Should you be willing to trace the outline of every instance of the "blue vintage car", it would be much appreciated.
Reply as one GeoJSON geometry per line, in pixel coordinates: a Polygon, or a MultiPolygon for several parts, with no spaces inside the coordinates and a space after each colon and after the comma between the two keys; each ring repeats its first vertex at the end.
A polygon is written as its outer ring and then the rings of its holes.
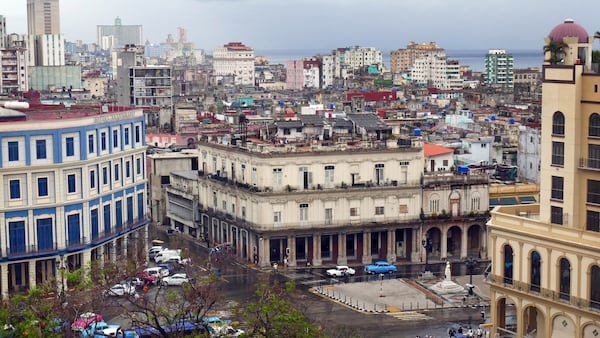
{"type": "Polygon", "coordinates": [[[373,264],[365,266],[365,272],[369,274],[375,274],[392,273],[397,271],[397,267],[387,262],[381,261],[380,261],[373,264]]]}

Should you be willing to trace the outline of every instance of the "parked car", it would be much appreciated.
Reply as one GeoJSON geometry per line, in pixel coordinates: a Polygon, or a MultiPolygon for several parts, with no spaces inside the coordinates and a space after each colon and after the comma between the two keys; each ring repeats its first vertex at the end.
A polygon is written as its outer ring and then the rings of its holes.
{"type": "Polygon", "coordinates": [[[109,289],[104,291],[103,294],[105,296],[124,296],[131,295],[135,294],[136,290],[134,285],[128,284],[124,284],[118,283],[120,284],[116,284],[109,289]]]}
{"type": "Polygon", "coordinates": [[[90,324],[94,322],[98,322],[103,321],[103,319],[102,315],[91,312],[87,312],[80,314],[77,320],[76,320],[72,323],[71,328],[74,331],[81,331],[85,329],[90,324]]]}
{"type": "Polygon", "coordinates": [[[174,285],[176,286],[180,286],[184,284],[185,283],[189,283],[190,281],[186,274],[184,273],[177,273],[170,276],[164,277],[161,281],[163,285],[168,286],[174,285]]]}
{"type": "Polygon", "coordinates": [[[169,270],[159,266],[155,267],[152,267],[144,269],[144,272],[146,272],[150,274],[150,275],[154,275],[158,277],[159,279],[165,277],[169,275],[169,270]]]}
{"type": "Polygon", "coordinates": [[[355,270],[347,266],[341,265],[342,266],[337,266],[333,269],[328,269],[326,272],[327,276],[334,277],[341,277],[350,275],[354,275],[356,272],[355,270]]]}
{"type": "Polygon", "coordinates": [[[175,269],[174,265],[170,264],[167,262],[168,263],[164,263],[158,264],[158,266],[163,268],[169,271],[169,275],[170,274],[174,273],[176,269],[175,269]]]}
{"type": "Polygon", "coordinates": [[[140,287],[144,285],[145,283],[145,282],[141,277],[135,276],[136,277],[131,277],[125,280],[125,283],[127,283],[136,287],[140,287]]]}
{"type": "Polygon", "coordinates": [[[167,250],[167,248],[165,248],[162,246],[153,246],[149,249],[148,254],[151,259],[152,259],[160,252],[164,250],[167,250]]]}
{"type": "Polygon", "coordinates": [[[369,274],[373,274],[392,273],[397,271],[397,267],[387,262],[381,261],[380,261],[373,264],[365,266],[365,272],[369,274]]]}
{"type": "Polygon", "coordinates": [[[141,271],[137,273],[136,276],[140,278],[144,281],[145,284],[157,284],[159,277],[156,275],[152,275],[149,273],[145,271],[141,271]]]}
{"type": "Polygon", "coordinates": [[[176,256],[180,256],[181,250],[177,249],[178,250],[167,249],[169,250],[164,250],[158,253],[154,256],[154,261],[158,264],[163,263],[171,257],[176,256]]]}

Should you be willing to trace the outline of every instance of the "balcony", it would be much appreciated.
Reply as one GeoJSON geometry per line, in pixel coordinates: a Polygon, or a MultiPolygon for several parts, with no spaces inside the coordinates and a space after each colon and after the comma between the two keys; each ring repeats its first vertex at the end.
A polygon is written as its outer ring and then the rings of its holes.
{"type": "Polygon", "coordinates": [[[49,243],[41,248],[36,245],[25,245],[13,247],[7,247],[6,249],[7,257],[12,258],[33,255],[37,255],[42,254],[47,252],[49,253],[55,251],[58,247],[57,243],[49,243]]]}
{"type": "Polygon", "coordinates": [[[580,158],[579,168],[581,169],[597,171],[600,171],[600,159],[592,158],[580,158]]]}

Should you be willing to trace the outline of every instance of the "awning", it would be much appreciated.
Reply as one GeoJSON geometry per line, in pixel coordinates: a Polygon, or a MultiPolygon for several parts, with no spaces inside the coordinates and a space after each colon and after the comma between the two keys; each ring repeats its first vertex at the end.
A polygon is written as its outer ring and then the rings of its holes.
{"type": "Polygon", "coordinates": [[[500,205],[499,200],[496,198],[490,198],[489,202],[489,206],[492,207],[494,207],[500,205]]]}
{"type": "Polygon", "coordinates": [[[520,196],[519,199],[521,204],[528,204],[537,203],[537,202],[534,196],[520,196]]]}
{"type": "Polygon", "coordinates": [[[517,201],[516,197],[504,197],[500,198],[500,204],[503,205],[515,205],[519,204],[517,201]]]}
{"type": "Polygon", "coordinates": [[[154,239],[153,241],[152,239],[152,244],[164,244],[164,241],[158,239],[154,239]]]}

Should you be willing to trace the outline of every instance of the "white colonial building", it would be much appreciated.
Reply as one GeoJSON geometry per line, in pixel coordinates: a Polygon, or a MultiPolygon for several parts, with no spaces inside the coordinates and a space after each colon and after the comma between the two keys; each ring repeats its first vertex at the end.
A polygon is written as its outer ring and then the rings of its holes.
{"type": "Polygon", "coordinates": [[[254,85],[255,75],[254,61],[255,55],[253,48],[246,46],[239,42],[231,42],[221,47],[215,48],[213,52],[213,67],[216,77],[232,76],[234,84],[239,85],[254,85]]]}

